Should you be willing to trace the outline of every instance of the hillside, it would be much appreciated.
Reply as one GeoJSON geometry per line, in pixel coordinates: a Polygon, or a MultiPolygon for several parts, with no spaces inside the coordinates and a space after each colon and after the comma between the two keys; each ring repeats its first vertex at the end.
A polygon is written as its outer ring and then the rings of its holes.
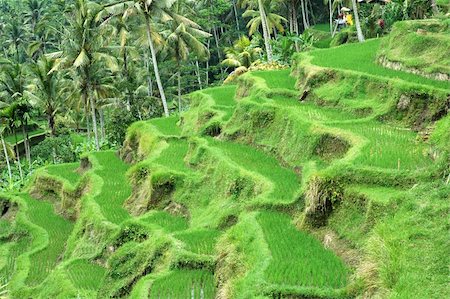
{"type": "Polygon", "coordinates": [[[128,130],[126,140],[119,152],[102,151],[86,155],[80,163],[53,165],[40,169],[23,193],[1,194],[0,243],[0,274],[11,298],[368,298],[445,298],[448,293],[448,217],[450,198],[450,86],[448,81],[436,80],[400,70],[386,69],[376,61],[380,40],[369,40],[364,43],[295,54],[293,69],[249,72],[237,78],[236,83],[197,91],[190,95],[190,109],[181,115],[134,123],[128,130]]]}

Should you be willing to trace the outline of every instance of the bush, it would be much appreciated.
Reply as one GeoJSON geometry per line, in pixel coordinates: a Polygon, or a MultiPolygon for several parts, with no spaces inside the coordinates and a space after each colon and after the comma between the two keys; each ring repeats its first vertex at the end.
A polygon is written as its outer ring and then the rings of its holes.
{"type": "Polygon", "coordinates": [[[115,109],[110,112],[109,116],[106,121],[106,125],[107,137],[108,141],[112,144],[118,145],[122,145],[124,141],[128,126],[139,119],[133,116],[130,112],[125,109],[115,109]]]}
{"type": "Polygon", "coordinates": [[[70,135],[61,135],[56,137],[49,137],[37,145],[32,148],[31,154],[34,159],[40,159],[45,162],[54,163],[68,163],[76,161],[77,157],[70,135]]]}

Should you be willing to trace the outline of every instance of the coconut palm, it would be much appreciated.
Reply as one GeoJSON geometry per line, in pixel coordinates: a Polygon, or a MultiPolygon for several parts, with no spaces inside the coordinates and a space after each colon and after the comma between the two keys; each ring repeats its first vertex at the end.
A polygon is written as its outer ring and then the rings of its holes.
{"type": "Polygon", "coordinates": [[[169,116],[169,112],[166,98],[159,71],[157,57],[157,51],[154,44],[153,37],[155,30],[154,25],[158,22],[166,22],[172,20],[173,17],[169,9],[171,8],[175,1],[176,0],[137,0],[129,1],[125,0],[105,6],[106,11],[113,14],[119,14],[121,10],[126,17],[133,15],[138,15],[143,18],[146,28],[146,34],[149,51],[151,54],[153,66],[158,88],[163,105],[165,116],[169,116]]]}
{"type": "Polygon", "coordinates": [[[233,47],[227,48],[225,49],[226,55],[226,59],[221,63],[227,66],[237,68],[242,67],[249,68],[253,62],[259,59],[261,51],[261,48],[253,46],[247,36],[242,36],[234,43],[233,47]]]}
{"type": "Polygon", "coordinates": [[[2,145],[4,157],[7,165],[10,186],[12,184],[12,180],[13,180],[12,176],[12,172],[9,157],[9,148],[8,148],[4,139],[4,134],[8,127],[8,118],[9,118],[5,110],[0,110],[0,138],[2,145]]]}
{"type": "Polygon", "coordinates": [[[52,71],[55,71],[61,68],[70,67],[74,70],[75,78],[78,82],[81,96],[84,105],[86,116],[86,121],[88,132],[88,139],[90,135],[89,119],[87,115],[90,108],[95,144],[97,150],[99,150],[99,139],[97,127],[97,123],[95,99],[92,95],[93,90],[92,83],[96,76],[102,76],[96,71],[100,69],[107,68],[117,70],[117,62],[109,53],[105,45],[108,43],[108,38],[111,34],[109,26],[102,26],[104,20],[99,16],[104,7],[96,3],[85,0],[78,0],[75,4],[75,12],[69,29],[66,33],[66,38],[67,42],[62,52],[59,52],[49,55],[50,58],[58,57],[52,71]]]}
{"type": "Polygon", "coordinates": [[[210,36],[210,34],[199,29],[201,27],[195,23],[184,18],[175,17],[171,22],[171,27],[167,35],[166,39],[169,50],[177,64],[178,92],[178,108],[181,113],[181,62],[187,60],[190,52],[194,54],[197,57],[202,59],[209,57],[209,52],[206,47],[198,38],[206,38],[210,36]]]}
{"type": "Polygon", "coordinates": [[[272,51],[270,43],[270,32],[267,17],[266,7],[263,0],[240,0],[239,3],[241,7],[249,9],[255,9],[257,8],[260,15],[260,21],[263,33],[264,42],[268,61],[271,62],[273,59],[272,51]]]}
{"type": "Polygon", "coordinates": [[[15,54],[15,58],[17,62],[19,62],[21,58],[20,53],[20,48],[24,42],[26,38],[26,33],[24,28],[19,19],[11,19],[7,24],[6,29],[5,27],[6,35],[5,45],[13,48],[15,54]]]}
{"type": "Polygon", "coordinates": [[[55,72],[51,72],[55,65],[56,60],[43,56],[35,63],[29,67],[32,80],[31,83],[27,87],[28,90],[24,92],[30,100],[31,104],[42,109],[47,117],[48,127],[52,135],[56,135],[55,128],[55,119],[56,113],[60,110],[64,103],[64,93],[66,90],[62,76],[55,72]]]}
{"type": "MultiPolygon", "coordinates": [[[[0,60],[0,99],[10,104],[14,102],[24,102],[23,100],[26,82],[25,73],[23,65],[6,60],[0,60]]],[[[29,165],[31,165],[30,147],[28,138],[27,123],[29,118],[28,113],[30,109],[25,109],[24,105],[21,110],[17,110],[16,117],[21,123],[24,139],[25,152],[29,165]]]]}
{"type": "Polygon", "coordinates": [[[359,18],[358,9],[356,0],[351,0],[354,16],[355,24],[357,32],[357,35],[359,42],[364,42],[365,39],[363,33],[362,34],[361,24],[359,18]]]}
{"type": "MultiPolygon", "coordinates": [[[[284,28],[283,23],[288,21],[285,18],[277,14],[269,12],[267,15],[267,23],[269,35],[273,34],[277,32],[284,32],[284,28]]],[[[257,31],[258,31],[262,24],[262,20],[261,16],[259,12],[251,9],[249,9],[244,12],[243,17],[246,18],[251,18],[247,24],[247,28],[249,28],[249,35],[251,36],[257,31]]]]}

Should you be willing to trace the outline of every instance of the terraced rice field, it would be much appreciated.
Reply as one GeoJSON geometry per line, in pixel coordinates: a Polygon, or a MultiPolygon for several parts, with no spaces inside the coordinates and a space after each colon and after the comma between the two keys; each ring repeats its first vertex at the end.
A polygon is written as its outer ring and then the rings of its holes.
{"type": "Polygon", "coordinates": [[[415,170],[423,168],[430,165],[432,161],[427,154],[427,147],[423,144],[419,144],[416,140],[416,133],[412,132],[408,130],[378,123],[374,121],[362,122],[335,124],[335,126],[349,131],[365,138],[370,141],[363,149],[361,154],[353,161],[357,164],[373,166],[382,168],[404,170],[404,169],[415,170]]]}
{"type": "Polygon", "coordinates": [[[341,259],[340,259],[332,252],[324,248],[320,242],[310,235],[295,228],[287,215],[275,212],[264,211],[259,214],[257,218],[263,230],[265,238],[270,250],[272,258],[269,265],[265,271],[265,276],[268,282],[275,284],[322,288],[341,288],[345,287],[348,279],[349,271],[341,259]]]}
{"type": "Polygon", "coordinates": [[[179,122],[179,117],[177,116],[170,116],[172,117],[162,118],[157,118],[150,120],[151,124],[158,128],[158,130],[165,135],[169,136],[171,135],[175,136],[179,136],[181,133],[181,129],[177,125],[178,120],[179,122]]]}
{"type": "Polygon", "coordinates": [[[267,85],[270,89],[280,89],[295,90],[296,79],[289,75],[291,71],[289,68],[284,70],[270,71],[258,71],[252,72],[252,75],[261,78],[265,80],[267,85]]]}
{"type": "Polygon", "coordinates": [[[128,182],[125,174],[129,167],[130,166],[126,164],[118,158],[115,152],[109,151],[111,152],[98,152],[94,154],[95,159],[97,159],[102,168],[94,172],[103,179],[103,185],[100,194],[95,197],[96,202],[98,203],[105,217],[113,223],[119,224],[130,217],[127,211],[123,208],[123,204],[127,198],[131,195],[131,188],[128,182]]]}
{"type": "Polygon", "coordinates": [[[174,235],[177,239],[181,240],[186,246],[186,250],[199,254],[205,254],[210,255],[214,254],[214,248],[217,241],[221,233],[220,231],[208,229],[199,229],[201,230],[190,231],[186,231],[178,233],[174,235]]]}
{"type": "Polygon", "coordinates": [[[150,299],[169,298],[203,298],[207,299],[215,297],[214,276],[209,272],[201,270],[174,270],[167,275],[156,280],[152,285],[150,291],[150,299]]]}
{"type": "Polygon", "coordinates": [[[156,225],[160,227],[165,231],[169,233],[180,231],[184,230],[188,228],[188,221],[184,218],[172,215],[164,211],[151,211],[142,217],[141,220],[142,222],[156,225]]]}
{"type": "Polygon", "coordinates": [[[188,173],[192,171],[185,165],[184,158],[186,156],[188,149],[189,145],[187,140],[183,139],[175,140],[168,140],[168,146],[154,161],[155,163],[163,165],[169,168],[183,173],[188,173]]]}
{"type": "Polygon", "coordinates": [[[26,283],[31,286],[37,285],[45,279],[49,273],[53,270],[65,248],[65,243],[73,228],[73,223],[54,213],[54,209],[52,204],[48,202],[33,199],[29,194],[22,194],[21,196],[28,206],[28,216],[31,222],[45,230],[46,234],[48,234],[48,245],[41,250],[34,253],[30,256],[30,268],[26,283]]]}
{"type": "Polygon", "coordinates": [[[356,43],[346,44],[341,46],[328,49],[323,49],[310,52],[313,57],[312,63],[316,65],[331,68],[350,70],[386,78],[389,79],[398,79],[417,84],[427,85],[434,87],[450,90],[450,83],[448,82],[429,79],[419,75],[385,68],[376,63],[376,55],[382,39],[371,39],[373,40],[368,40],[363,43],[356,43]]]}
{"type": "Polygon", "coordinates": [[[103,281],[104,276],[106,272],[106,269],[100,266],[86,260],[75,260],[69,264],[66,270],[74,286],[80,289],[87,290],[97,290],[101,285],[103,281]]]}
{"type": "Polygon", "coordinates": [[[46,170],[48,174],[58,177],[62,178],[66,180],[71,184],[72,184],[74,187],[80,178],[80,174],[75,171],[80,167],[79,163],[75,162],[77,163],[71,163],[56,165],[52,165],[47,167],[46,170]]]}
{"type": "Polygon", "coordinates": [[[280,166],[278,161],[274,158],[269,156],[263,152],[246,145],[230,142],[219,141],[212,138],[207,138],[209,144],[220,149],[225,155],[227,157],[241,167],[247,170],[263,176],[273,183],[273,189],[269,196],[273,202],[291,202],[299,190],[299,179],[293,170],[280,166]]]}

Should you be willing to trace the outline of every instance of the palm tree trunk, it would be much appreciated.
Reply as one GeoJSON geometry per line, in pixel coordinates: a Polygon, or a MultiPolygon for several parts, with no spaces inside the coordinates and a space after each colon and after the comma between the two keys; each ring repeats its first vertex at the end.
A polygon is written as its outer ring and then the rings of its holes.
{"type": "Polygon", "coordinates": [[[307,17],[305,9],[305,4],[304,0],[300,0],[302,9],[302,16],[304,28],[305,30],[309,28],[309,25],[307,21],[307,17]]]}
{"type": "Polygon", "coordinates": [[[238,12],[237,7],[236,0],[233,0],[233,7],[235,18],[237,31],[240,31],[239,21],[238,16],[238,12]]]}
{"type": "Polygon", "coordinates": [[[7,150],[5,141],[4,140],[3,135],[0,135],[3,148],[5,158],[7,165],[9,177],[10,182],[10,186],[12,183],[12,173],[7,150]]]}
{"type": "Polygon", "coordinates": [[[363,34],[362,31],[360,22],[358,13],[356,0],[352,0],[352,4],[354,13],[355,24],[357,31],[357,35],[359,42],[364,42],[365,39],[363,34]]]}
{"type": "Polygon", "coordinates": [[[101,140],[104,142],[106,139],[105,129],[104,122],[104,113],[103,109],[100,108],[98,111],[99,111],[100,118],[101,134],[101,140]]]}
{"type": "Polygon", "coordinates": [[[334,33],[333,32],[333,19],[332,21],[333,16],[332,5],[332,0],[328,0],[329,8],[329,18],[330,30],[330,34],[334,33]]]}
{"type": "MultiPolygon", "coordinates": [[[[208,87],[209,83],[209,60],[207,60],[206,63],[206,69],[205,74],[206,72],[205,81],[205,86],[208,87]]],[[[207,43],[207,47],[209,53],[210,51],[210,39],[208,39],[207,43]]]]}
{"type": "Polygon", "coordinates": [[[180,66],[178,63],[178,75],[177,73],[178,81],[178,105],[179,111],[181,114],[181,73],[180,66]]]}
{"type": "Polygon", "coordinates": [[[55,113],[51,112],[49,113],[48,114],[48,126],[51,132],[51,135],[54,136],[56,135],[55,125],[55,121],[54,114],[55,113]]]}
{"type": "Polygon", "coordinates": [[[89,105],[88,100],[87,91],[88,90],[84,89],[82,91],[82,99],[84,106],[86,123],[87,135],[88,139],[88,143],[90,143],[91,139],[91,135],[89,119],[89,105]]]}
{"type": "MultiPolygon", "coordinates": [[[[126,48],[124,48],[123,51],[123,55],[124,66],[123,64],[124,69],[123,73],[124,77],[129,83],[130,79],[128,68],[128,61],[126,48]]],[[[127,111],[131,111],[131,102],[132,92],[131,92],[129,87],[127,85],[127,92],[126,107],[127,111]]]]}
{"type": "Polygon", "coordinates": [[[270,36],[267,23],[266,14],[264,10],[264,8],[262,0],[258,0],[258,3],[261,20],[262,30],[263,28],[263,34],[266,51],[268,62],[272,62],[273,58],[272,56],[272,52],[270,44],[270,36]]]}
{"type": "Polygon", "coordinates": [[[97,126],[97,121],[94,100],[92,96],[89,97],[89,98],[91,109],[91,115],[93,126],[94,135],[95,141],[96,150],[98,151],[100,150],[99,146],[99,142],[97,126]]]}
{"type": "Polygon", "coordinates": [[[148,76],[148,96],[153,97],[153,84],[152,80],[150,67],[149,62],[148,64],[149,59],[145,51],[144,53],[145,61],[145,65],[147,70],[148,76]]]}
{"type": "Polygon", "coordinates": [[[23,181],[23,173],[21,165],[20,157],[20,153],[18,145],[17,134],[16,130],[14,128],[15,144],[16,158],[18,166],[20,176],[22,181],[23,181]]]}
{"type": "Polygon", "coordinates": [[[22,122],[22,127],[23,141],[25,152],[26,158],[28,162],[30,169],[31,167],[31,159],[30,152],[29,154],[30,149],[28,145],[28,140],[26,136],[27,136],[26,130],[25,126],[27,126],[23,123],[22,122]]]}
{"type": "Polygon", "coordinates": [[[156,57],[156,53],[151,36],[151,30],[149,17],[146,13],[145,16],[145,20],[146,24],[147,34],[148,43],[151,55],[154,68],[155,75],[158,87],[162,102],[165,116],[167,117],[169,116],[169,112],[166,98],[161,80],[159,72],[157,59],[156,57]]]}
{"type": "MultiPolygon", "coordinates": [[[[311,1],[312,0],[307,0],[307,3],[310,5],[308,5],[310,9],[310,12],[313,25],[317,24],[316,23],[316,19],[314,14],[313,7],[311,1]]],[[[309,23],[309,18],[308,21],[309,23]]],[[[308,9],[307,10],[308,12],[308,9]]]]}
{"type": "Polygon", "coordinates": [[[204,89],[202,87],[201,75],[200,71],[199,62],[197,58],[196,60],[196,70],[197,78],[199,85],[200,90],[204,89]]]}

